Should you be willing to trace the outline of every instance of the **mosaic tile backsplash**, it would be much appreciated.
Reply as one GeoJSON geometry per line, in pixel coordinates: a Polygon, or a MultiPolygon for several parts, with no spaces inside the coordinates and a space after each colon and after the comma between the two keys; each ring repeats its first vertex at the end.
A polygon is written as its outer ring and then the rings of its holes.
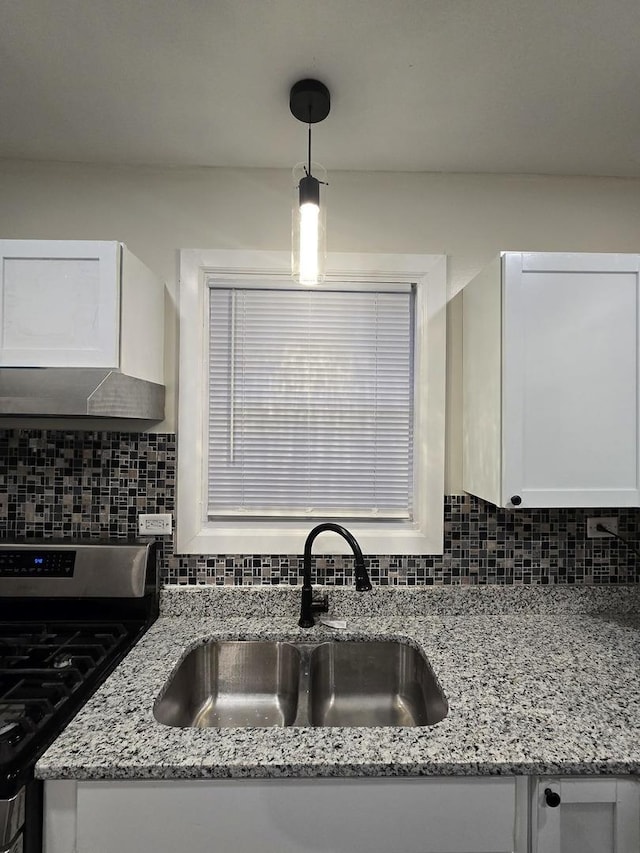
{"type": "MultiPolygon", "coordinates": [[[[173,512],[175,503],[176,451],[175,435],[116,432],[17,429],[0,431],[0,538],[47,537],[86,538],[108,537],[123,538],[135,535],[138,513],[173,512]]],[[[445,496],[444,524],[445,554],[431,557],[370,556],[366,559],[372,582],[382,585],[481,584],[615,584],[640,581],[640,557],[616,539],[586,539],[586,517],[595,516],[618,517],[618,533],[639,549],[640,509],[617,509],[505,511],[469,495],[445,496]]],[[[174,553],[172,541],[165,540],[160,550],[160,574],[162,583],[235,585],[252,584],[299,584],[302,578],[302,555],[218,555],[207,557],[184,556],[174,553]]],[[[319,557],[315,559],[314,582],[331,585],[353,584],[352,561],[346,557],[319,557]]]]}

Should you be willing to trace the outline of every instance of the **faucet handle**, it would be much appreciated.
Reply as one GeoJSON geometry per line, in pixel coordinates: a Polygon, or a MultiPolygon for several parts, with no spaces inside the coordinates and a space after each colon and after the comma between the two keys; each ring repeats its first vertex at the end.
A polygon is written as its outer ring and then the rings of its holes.
{"type": "Polygon", "coordinates": [[[311,586],[306,587],[303,585],[301,597],[301,613],[298,625],[303,628],[312,628],[314,625],[314,613],[327,613],[329,605],[328,595],[324,594],[321,599],[314,600],[313,595],[313,591],[311,586]]]}
{"type": "Polygon", "coordinates": [[[372,590],[372,585],[367,571],[364,562],[356,561],[355,564],[355,585],[356,591],[368,591],[372,590]]]}
{"type": "Polygon", "coordinates": [[[322,597],[315,600],[312,600],[311,609],[313,613],[324,613],[328,612],[329,608],[329,599],[328,594],[324,594],[322,597]]]}

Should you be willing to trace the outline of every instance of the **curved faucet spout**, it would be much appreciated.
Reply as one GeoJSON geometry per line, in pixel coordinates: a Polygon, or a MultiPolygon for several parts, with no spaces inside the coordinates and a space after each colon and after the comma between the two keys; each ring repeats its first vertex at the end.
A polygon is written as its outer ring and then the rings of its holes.
{"type": "Polygon", "coordinates": [[[311,555],[313,542],[318,535],[325,531],[336,532],[344,538],[352,549],[354,556],[355,586],[357,591],[367,591],[373,589],[365,565],[361,549],[355,538],[347,529],[340,525],[332,522],[326,522],[318,525],[311,530],[305,542],[303,564],[303,579],[301,609],[301,615],[298,623],[300,627],[308,628],[314,625],[313,613],[317,606],[313,604],[311,577],[311,555]]]}

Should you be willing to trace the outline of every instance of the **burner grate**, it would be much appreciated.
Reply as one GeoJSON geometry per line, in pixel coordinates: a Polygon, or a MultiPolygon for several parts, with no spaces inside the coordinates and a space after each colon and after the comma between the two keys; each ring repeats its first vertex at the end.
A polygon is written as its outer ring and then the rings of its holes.
{"type": "Polygon", "coordinates": [[[115,623],[40,623],[19,625],[0,622],[0,765],[9,762],[70,703],[74,702],[74,697],[129,641],[129,632],[123,624],[115,623]]]}

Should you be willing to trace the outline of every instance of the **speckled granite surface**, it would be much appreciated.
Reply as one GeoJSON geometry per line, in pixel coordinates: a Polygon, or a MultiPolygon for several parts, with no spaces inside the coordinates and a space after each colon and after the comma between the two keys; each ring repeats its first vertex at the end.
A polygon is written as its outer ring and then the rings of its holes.
{"type": "MultiPolygon", "coordinates": [[[[353,587],[317,587],[318,594],[325,593],[329,596],[330,612],[368,617],[403,617],[475,615],[553,614],[614,612],[632,614],[640,612],[640,585],[608,586],[543,586],[539,585],[423,586],[374,587],[371,592],[357,593],[353,587]]],[[[161,602],[161,615],[190,618],[199,616],[231,617],[236,616],[259,617],[295,615],[300,606],[300,586],[253,586],[237,587],[168,585],[163,588],[161,602]]]]}
{"type": "Polygon", "coordinates": [[[40,778],[119,779],[263,777],[634,773],[640,772],[640,588],[463,589],[375,590],[373,594],[357,595],[350,590],[331,591],[332,611],[349,619],[347,632],[318,627],[309,632],[296,627],[299,590],[262,588],[257,590],[215,588],[164,591],[161,617],[39,761],[36,773],[40,778]],[[431,662],[449,702],[449,716],[432,728],[278,728],[184,729],[160,725],[152,715],[153,702],[187,650],[213,638],[255,639],[264,637],[293,640],[395,638],[417,645],[431,662]]]}

